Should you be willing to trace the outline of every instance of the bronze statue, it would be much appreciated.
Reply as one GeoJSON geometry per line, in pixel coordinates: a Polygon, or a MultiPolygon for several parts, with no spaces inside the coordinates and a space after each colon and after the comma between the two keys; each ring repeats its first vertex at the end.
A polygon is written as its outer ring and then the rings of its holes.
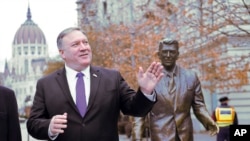
{"type": "MultiPolygon", "coordinates": [[[[178,41],[169,39],[163,39],[159,44],[158,56],[161,62],[164,67],[164,75],[160,82],[157,85],[155,89],[157,94],[157,102],[150,113],[149,118],[149,129],[151,141],[193,141],[193,129],[191,115],[190,110],[192,108],[196,117],[203,125],[206,129],[210,131],[211,135],[217,134],[219,129],[218,127],[211,117],[207,109],[205,104],[200,82],[195,72],[183,68],[176,64],[176,60],[178,59],[179,55],[179,45],[178,41]]],[[[136,119],[133,125],[133,140],[141,140],[142,132],[140,126],[144,125],[143,123],[144,119],[140,119],[139,117],[135,117],[136,119]]]]}

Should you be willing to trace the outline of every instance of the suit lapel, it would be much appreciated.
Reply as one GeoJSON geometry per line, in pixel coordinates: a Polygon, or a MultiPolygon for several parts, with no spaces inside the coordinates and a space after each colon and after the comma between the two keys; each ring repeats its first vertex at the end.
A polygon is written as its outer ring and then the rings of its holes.
{"type": "Polygon", "coordinates": [[[64,67],[62,70],[61,68],[61,70],[57,72],[57,77],[56,75],[57,84],[58,82],[61,89],[62,90],[64,95],[68,100],[73,109],[77,112],[78,112],[78,110],[75,104],[75,102],[74,102],[70,92],[69,87],[66,76],[66,71],[64,67]]]}
{"type": "Polygon", "coordinates": [[[87,113],[85,114],[87,114],[89,110],[92,106],[95,100],[94,100],[97,94],[97,92],[100,80],[102,76],[99,69],[96,67],[91,66],[90,69],[90,94],[89,101],[87,109],[87,113]]]}

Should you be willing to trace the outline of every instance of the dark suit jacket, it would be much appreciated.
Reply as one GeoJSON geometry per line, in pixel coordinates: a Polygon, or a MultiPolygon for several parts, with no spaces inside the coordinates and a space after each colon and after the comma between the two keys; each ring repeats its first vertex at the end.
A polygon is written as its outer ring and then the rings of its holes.
{"type": "Polygon", "coordinates": [[[58,71],[38,80],[35,96],[30,116],[27,122],[28,133],[34,137],[40,139],[45,139],[49,140],[48,131],[49,124],[52,116],[66,112],[68,113],[68,123],[64,133],[59,135],[55,140],[60,141],[119,141],[117,123],[120,110],[125,114],[137,116],[145,116],[151,109],[154,103],[146,98],[140,91],[136,92],[129,87],[118,71],[91,66],[90,71],[90,87],[90,96],[87,111],[84,117],[82,118],[71,96],[66,77],[65,68],[58,71]]]}
{"type": "Polygon", "coordinates": [[[0,86],[0,141],[21,141],[21,132],[18,115],[18,111],[16,98],[13,90],[0,86]]]}

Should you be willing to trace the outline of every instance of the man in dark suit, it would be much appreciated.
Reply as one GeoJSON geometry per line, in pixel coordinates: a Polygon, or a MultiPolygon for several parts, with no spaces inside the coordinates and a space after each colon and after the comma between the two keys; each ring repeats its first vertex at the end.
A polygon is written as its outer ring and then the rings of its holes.
{"type": "MultiPolygon", "coordinates": [[[[157,85],[155,89],[157,94],[157,101],[149,115],[147,116],[149,123],[148,127],[150,132],[151,140],[154,141],[193,141],[193,126],[191,116],[191,107],[194,113],[197,118],[203,125],[206,129],[210,131],[211,135],[214,135],[218,133],[218,127],[211,117],[207,109],[205,104],[200,82],[198,77],[194,71],[186,69],[176,64],[176,60],[178,59],[179,55],[179,45],[177,40],[169,39],[167,38],[160,41],[159,45],[158,56],[161,61],[164,68],[164,76],[161,80],[157,85]]],[[[143,119],[137,118],[136,119],[133,130],[134,132],[133,137],[136,139],[140,139],[142,134],[141,126],[143,126],[143,119]]]]}
{"type": "Polygon", "coordinates": [[[13,90],[10,89],[3,86],[0,86],[0,141],[20,141],[22,140],[21,136],[21,132],[18,115],[18,108],[16,98],[13,90]]]}
{"type": "Polygon", "coordinates": [[[57,41],[58,49],[62,58],[65,62],[65,67],[45,77],[38,80],[33,105],[31,110],[30,117],[27,122],[27,127],[29,134],[38,139],[64,141],[119,141],[117,123],[120,110],[125,114],[137,116],[145,116],[151,109],[156,101],[154,88],[163,76],[162,72],[163,68],[160,63],[153,62],[145,72],[140,68],[137,76],[139,85],[139,88],[137,92],[131,89],[118,71],[94,66],[91,65],[92,53],[87,37],[79,28],[67,28],[58,35],[57,41]],[[80,88],[85,88],[82,93],[86,94],[79,100],[85,100],[78,105],[78,81],[85,81],[80,88]],[[84,75],[83,78],[77,78],[80,72],[84,75]],[[80,108],[77,107],[82,104],[84,105],[80,108]]]}

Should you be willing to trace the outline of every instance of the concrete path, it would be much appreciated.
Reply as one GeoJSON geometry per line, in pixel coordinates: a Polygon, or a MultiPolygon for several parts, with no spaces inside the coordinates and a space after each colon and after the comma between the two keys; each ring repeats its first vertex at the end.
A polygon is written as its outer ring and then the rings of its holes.
{"type": "MultiPolygon", "coordinates": [[[[214,136],[212,137],[206,132],[202,133],[195,133],[194,136],[194,141],[216,141],[216,137],[214,136]]],[[[21,126],[22,136],[22,140],[25,141],[42,141],[40,140],[35,139],[28,135],[26,127],[26,123],[22,123],[20,124],[21,126]]],[[[120,141],[132,141],[125,135],[120,135],[120,141]]],[[[146,139],[143,141],[147,141],[146,139]]]]}

